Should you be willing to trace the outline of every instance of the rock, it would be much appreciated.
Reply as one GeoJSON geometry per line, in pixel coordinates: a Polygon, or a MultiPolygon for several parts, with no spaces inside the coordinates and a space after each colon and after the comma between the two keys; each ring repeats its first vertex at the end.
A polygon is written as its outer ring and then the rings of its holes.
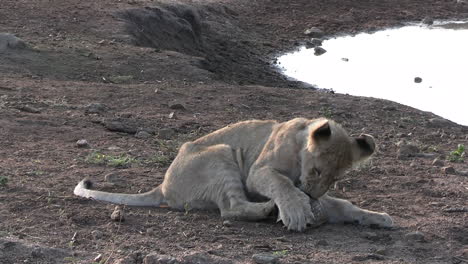
{"type": "Polygon", "coordinates": [[[223,223],[223,226],[227,227],[231,227],[232,226],[232,222],[228,220],[224,220],[226,221],[223,221],[222,225],[223,223]]]}
{"type": "Polygon", "coordinates": [[[316,27],[312,27],[310,28],[305,30],[304,33],[306,35],[310,37],[319,38],[323,36],[324,36],[324,32],[320,29],[316,27]]]}
{"type": "Polygon", "coordinates": [[[306,42],[306,48],[308,49],[318,47],[322,45],[323,41],[322,39],[316,38],[312,38],[312,39],[306,42]]]}
{"type": "Polygon", "coordinates": [[[127,257],[121,258],[114,261],[113,264],[134,264],[136,263],[134,259],[128,256],[127,257]]]}
{"type": "Polygon", "coordinates": [[[327,52],[324,48],[320,47],[315,47],[314,50],[314,54],[315,56],[319,56],[327,52]]]}
{"type": "Polygon", "coordinates": [[[456,175],[456,169],[455,171],[454,167],[450,166],[445,166],[447,167],[442,167],[441,170],[444,174],[449,174],[456,175]]]}
{"type": "Polygon", "coordinates": [[[151,137],[152,135],[146,131],[142,130],[140,131],[138,131],[135,135],[136,138],[142,139],[146,139],[151,137]]]}
{"type": "Polygon", "coordinates": [[[170,139],[175,135],[175,131],[173,129],[169,128],[163,128],[165,129],[160,129],[158,133],[158,137],[161,139],[170,139]]]}
{"type": "Polygon", "coordinates": [[[448,120],[441,118],[432,118],[428,120],[430,126],[433,127],[440,128],[444,128],[451,127],[454,123],[448,120]]]}
{"type": "Polygon", "coordinates": [[[176,117],[175,112],[171,112],[168,116],[169,119],[173,119],[177,118],[177,115],[176,117]]]}
{"type": "Polygon", "coordinates": [[[94,259],[94,262],[100,263],[100,262],[102,259],[102,254],[97,255],[94,259]]]}
{"type": "Polygon", "coordinates": [[[421,83],[422,82],[422,78],[418,77],[415,77],[414,80],[415,83],[421,83]]]}
{"type": "Polygon", "coordinates": [[[155,229],[151,227],[146,229],[146,233],[149,235],[154,235],[155,233],[155,229]]]}
{"type": "Polygon", "coordinates": [[[437,158],[433,160],[432,165],[437,167],[441,167],[444,166],[445,162],[444,164],[444,161],[443,161],[438,158],[437,158]]]}
{"type": "Polygon", "coordinates": [[[347,62],[350,60],[347,58],[341,58],[342,61],[347,62]]]}
{"type": "Polygon", "coordinates": [[[422,24],[431,25],[435,22],[434,21],[433,19],[429,17],[425,17],[421,22],[422,24]]]}
{"type": "Polygon", "coordinates": [[[104,233],[98,230],[95,230],[91,232],[91,234],[94,240],[98,240],[102,238],[104,234],[102,234],[104,233]]]}
{"type": "Polygon", "coordinates": [[[156,253],[151,253],[144,258],[143,261],[144,264],[175,264],[179,262],[173,257],[168,255],[164,255],[156,253]]]}
{"type": "Polygon", "coordinates": [[[125,221],[124,215],[124,211],[123,210],[120,206],[116,206],[110,217],[111,217],[112,220],[117,222],[121,222],[125,221]]]}
{"type": "Polygon", "coordinates": [[[316,244],[316,246],[327,246],[330,244],[325,240],[319,240],[316,244]]]}
{"type": "Polygon", "coordinates": [[[318,200],[314,199],[310,199],[310,204],[314,219],[313,218],[313,223],[308,224],[312,227],[317,227],[327,222],[328,221],[328,217],[323,207],[323,206],[318,200]]]}
{"type": "Polygon", "coordinates": [[[362,235],[364,238],[374,241],[378,240],[378,235],[376,233],[372,232],[364,232],[362,235]]]}
{"type": "Polygon", "coordinates": [[[15,108],[17,109],[24,112],[33,113],[38,113],[42,112],[38,109],[28,105],[21,105],[23,106],[19,106],[15,108]]]}
{"type": "Polygon", "coordinates": [[[392,106],[386,106],[382,108],[384,109],[382,110],[389,111],[395,111],[398,109],[396,107],[392,106]]]}
{"type": "Polygon", "coordinates": [[[0,52],[1,52],[5,51],[9,49],[14,49],[19,50],[27,48],[27,46],[25,42],[19,38],[12,34],[6,33],[0,33],[0,52]]]}
{"type": "Polygon", "coordinates": [[[117,132],[121,132],[129,134],[135,134],[138,130],[136,125],[131,123],[132,122],[127,122],[123,120],[114,120],[112,121],[108,121],[104,122],[104,126],[110,131],[117,132]]]}
{"type": "Polygon", "coordinates": [[[416,241],[421,242],[425,241],[425,237],[423,233],[419,231],[413,231],[415,232],[410,232],[406,234],[405,233],[405,238],[408,240],[412,241],[416,241]]]}
{"type": "Polygon", "coordinates": [[[419,148],[413,143],[408,142],[404,141],[401,141],[397,143],[398,147],[397,154],[397,158],[401,160],[401,159],[405,159],[409,157],[415,157],[419,152],[419,148]]]}
{"type": "Polygon", "coordinates": [[[177,110],[186,110],[186,109],[185,105],[179,102],[173,102],[169,104],[169,108],[177,110]]]}
{"type": "Polygon", "coordinates": [[[258,264],[271,264],[278,263],[279,257],[275,255],[271,254],[264,253],[260,253],[258,254],[254,254],[252,257],[253,261],[258,264]]]}
{"type": "Polygon", "coordinates": [[[84,148],[89,147],[89,142],[88,144],[87,140],[83,139],[81,139],[76,142],[76,146],[80,148],[84,148]]]}
{"type": "Polygon", "coordinates": [[[385,258],[384,256],[377,254],[370,253],[372,254],[362,255],[357,255],[353,257],[352,258],[353,261],[358,261],[375,260],[384,260],[385,258]]]}
{"type": "Polygon", "coordinates": [[[98,114],[106,112],[109,108],[105,105],[100,103],[91,103],[85,107],[85,113],[90,114],[98,114]]]}

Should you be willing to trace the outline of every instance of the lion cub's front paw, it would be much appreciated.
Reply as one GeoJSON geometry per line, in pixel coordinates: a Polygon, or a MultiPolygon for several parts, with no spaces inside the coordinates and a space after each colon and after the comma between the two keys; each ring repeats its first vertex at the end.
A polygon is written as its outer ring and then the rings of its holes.
{"type": "Polygon", "coordinates": [[[374,225],[380,227],[388,228],[393,227],[394,223],[392,218],[386,213],[381,213],[373,212],[368,214],[364,215],[360,221],[360,224],[365,225],[374,225]]]}
{"type": "Polygon", "coordinates": [[[281,220],[286,227],[290,230],[295,231],[303,231],[306,229],[307,225],[314,222],[314,216],[313,216],[310,204],[310,198],[302,192],[297,193],[291,194],[290,193],[288,197],[284,197],[276,201],[279,210],[278,221],[281,220]]]}

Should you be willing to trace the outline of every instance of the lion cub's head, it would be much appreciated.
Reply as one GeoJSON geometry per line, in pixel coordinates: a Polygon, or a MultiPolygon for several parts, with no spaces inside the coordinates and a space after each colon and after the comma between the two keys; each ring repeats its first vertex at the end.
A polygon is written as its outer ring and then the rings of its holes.
{"type": "Polygon", "coordinates": [[[302,164],[300,182],[301,180],[301,189],[312,197],[316,199],[325,194],[331,184],[340,179],[349,168],[372,155],[375,149],[375,143],[373,137],[369,135],[362,135],[355,138],[348,136],[347,132],[340,126],[334,122],[326,119],[317,119],[309,126],[307,135],[308,137],[306,145],[301,154],[302,164]]]}

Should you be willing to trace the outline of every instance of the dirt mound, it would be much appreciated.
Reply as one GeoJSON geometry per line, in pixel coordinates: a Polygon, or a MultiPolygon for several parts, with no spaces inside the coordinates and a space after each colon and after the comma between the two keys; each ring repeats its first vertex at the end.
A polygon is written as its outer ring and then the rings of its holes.
{"type": "Polygon", "coordinates": [[[200,55],[202,47],[201,31],[202,27],[200,21],[200,17],[197,11],[192,7],[184,5],[173,5],[164,7],[148,7],[141,9],[130,9],[119,13],[119,16],[126,21],[127,31],[132,35],[136,45],[176,51],[193,55],[200,55]]]}
{"type": "Polygon", "coordinates": [[[62,249],[53,248],[45,247],[37,245],[27,244],[23,241],[7,239],[0,239],[0,263],[18,263],[22,262],[27,263],[62,263],[67,262],[66,260],[67,258],[74,259],[72,252],[62,249]]]}

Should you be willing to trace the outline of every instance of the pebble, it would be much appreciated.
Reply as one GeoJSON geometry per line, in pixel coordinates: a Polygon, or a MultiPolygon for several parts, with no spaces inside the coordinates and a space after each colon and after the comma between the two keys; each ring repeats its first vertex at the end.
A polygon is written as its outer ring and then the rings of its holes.
{"type": "Polygon", "coordinates": [[[415,83],[421,83],[422,82],[422,78],[418,77],[415,77],[414,80],[415,83]]]}
{"type": "Polygon", "coordinates": [[[316,244],[316,246],[327,246],[330,244],[325,240],[319,240],[316,244]]]}
{"type": "Polygon", "coordinates": [[[437,158],[433,160],[432,165],[437,167],[441,167],[444,166],[444,161],[443,161],[438,158],[437,158]]]}
{"type": "Polygon", "coordinates": [[[76,142],[76,146],[80,148],[84,148],[89,147],[89,145],[88,141],[84,139],[81,139],[76,142]]]}
{"type": "Polygon", "coordinates": [[[319,56],[327,52],[324,48],[320,47],[315,47],[314,50],[314,54],[315,56],[319,56]]]}
{"type": "Polygon", "coordinates": [[[178,263],[176,259],[173,257],[168,255],[164,255],[156,253],[149,253],[143,260],[143,264],[174,264],[178,263]]]}
{"type": "Polygon", "coordinates": [[[98,240],[102,238],[103,236],[103,232],[102,232],[98,230],[95,230],[91,232],[91,234],[94,240],[98,240]]]}
{"type": "Polygon", "coordinates": [[[454,124],[450,121],[442,118],[432,118],[428,120],[430,126],[434,127],[443,128],[451,127],[454,124]]]}
{"type": "Polygon", "coordinates": [[[165,129],[160,129],[158,135],[159,138],[162,139],[170,139],[174,136],[175,132],[173,129],[169,128],[163,128],[165,129]]]}
{"type": "Polygon", "coordinates": [[[169,104],[169,108],[177,110],[184,110],[187,108],[184,106],[185,105],[179,102],[173,102],[169,104]]]}
{"type": "Polygon", "coordinates": [[[271,264],[278,263],[279,257],[272,254],[262,253],[258,253],[260,254],[254,254],[252,257],[253,261],[258,264],[271,264]]]}
{"type": "Polygon", "coordinates": [[[415,231],[413,232],[412,232],[405,234],[405,237],[407,240],[416,241],[420,242],[425,241],[425,237],[423,233],[419,231],[415,231]]]}
{"type": "Polygon", "coordinates": [[[85,108],[85,113],[92,114],[97,114],[105,112],[109,109],[108,108],[106,105],[99,103],[90,103],[92,104],[88,104],[85,108]]]}
{"type": "Polygon", "coordinates": [[[445,166],[447,167],[442,167],[442,169],[441,169],[444,174],[450,174],[455,175],[456,173],[455,169],[453,168],[455,167],[449,166],[445,166]]]}
{"type": "Polygon", "coordinates": [[[142,139],[146,139],[151,137],[152,135],[146,131],[142,130],[140,131],[138,131],[135,135],[136,138],[142,139]]]}
{"type": "Polygon", "coordinates": [[[119,222],[123,222],[125,220],[124,215],[123,209],[119,206],[116,206],[114,210],[111,215],[111,219],[114,221],[119,222]]]}
{"type": "Polygon", "coordinates": [[[42,112],[38,109],[28,105],[23,105],[25,106],[21,106],[17,107],[17,109],[24,112],[33,113],[38,113],[42,112]]]}
{"type": "Polygon", "coordinates": [[[319,38],[323,36],[324,36],[324,32],[320,29],[316,27],[312,27],[310,28],[305,30],[304,33],[306,35],[310,37],[319,38]]]}
{"type": "Polygon", "coordinates": [[[113,120],[115,121],[109,121],[104,123],[104,126],[110,131],[117,132],[121,132],[131,134],[135,134],[137,131],[137,127],[129,123],[125,123],[121,121],[113,120]]]}
{"type": "Polygon", "coordinates": [[[94,263],[95,262],[99,263],[102,259],[102,254],[97,255],[94,259],[94,263]]]}
{"type": "Polygon", "coordinates": [[[225,220],[224,222],[223,220],[223,224],[222,222],[223,226],[227,227],[231,227],[233,225],[231,221],[227,220],[225,220]]]}
{"type": "Polygon", "coordinates": [[[397,143],[398,147],[397,154],[397,158],[401,160],[410,157],[414,157],[420,151],[418,147],[412,143],[408,142],[401,140],[403,141],[401,141],[397,143]]]}
{"type": "Polygon", "coordinates": [[[0,52],[1,52],[8,49],[25,49],[27,46],[25,42],[21,39],[12,34],[8,33],[0,33],[0,52]]]}

